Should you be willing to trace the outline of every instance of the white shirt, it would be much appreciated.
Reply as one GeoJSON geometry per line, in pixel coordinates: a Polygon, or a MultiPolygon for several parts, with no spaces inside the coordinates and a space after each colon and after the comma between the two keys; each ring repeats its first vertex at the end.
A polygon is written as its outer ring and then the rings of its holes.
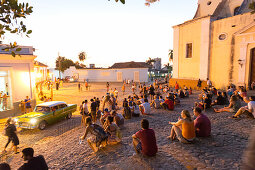
{"type": "Polygon", "coordinates": [[[142,105],[144,108],[144,113],[149,114],[151,112],[151,108],[149,103],[147,102],[143,103],[142,105]]]}
{"type": "Polygon", "coordinates": [[[209,80],[208,79],[207,84],[208,86],[212,85],[211,81],[209,80]]]}
{"type": "Polygon", "coordinates": [[[87,104],[84,103],[83,105],[83,109],[84,113],[89,113],[87,104]]]}
{"type": "Polygon", "coordinates": [[[255,101],[250,101],[248,104],[248,109],[253,111],[252,112],[252,113],[255,119],[255,101]]]}

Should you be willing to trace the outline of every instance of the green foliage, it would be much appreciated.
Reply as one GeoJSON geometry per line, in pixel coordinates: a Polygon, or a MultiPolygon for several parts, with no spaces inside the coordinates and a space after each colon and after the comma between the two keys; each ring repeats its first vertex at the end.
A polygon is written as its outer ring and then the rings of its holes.
{"type": "MultiPolygon", "coordinates": [[[[27,3],[19,3],[18,0],[0,0],[0,39],[3,39],[7,32],[20,35],[26,35],[28,38],[32,31],[33,30],[27,30],[26,26],[23,22],[23,19],[27,19],[25,18],[33,12],[32,9],[34,8],[27,3]]],[[[16,55],[14,48],[16,48],[16,52],[21,51],[20,47],[19,49],[16,42],[12,43],[9,44],[11,45],[3,50],[8,51],[12,50],[12,56],[15,57],[16,55]]]]}
{"type": "Polygon", "coordinates": [[[82,61],[86,60],[87,56],[85,52],[80,52],[78,56],[80,61],[82,61]]]}
{"type": "Polygon", "coordinates": [[[151,59],[150,56],[148,60],[147,59],[145,63],[146,63],[151,66],[152,66],[155,61],[154,59],[151,59]]]}
{"type": "Polygon", "coordinates": [[[253,11],[250,12],[253,14],[255,13],[255,2],[253,2],[249,4],[249,8],[253,11]]]}
{"type": "Polygon", "coordinates": [[[69,66],[74,66],[78,69],[84,68],[86,67],[85,65],[78,62],[75,62],[75,63],[70,59],[68,59],[64,57],[59,56],[56,60],[56,69],[61,71],[62,72],[63,72],[67,69],[71,67],[69,66]]]}
{"type": "Polygon", "coordinates": [[[31,34],[32,32],[31,30],[27,30],[26,25],[24,25],[23,20],[24,19],[33,12],[32,9],[34,8],[27,3],[18,3],[18,0],[0,0],[1,5],[0,8],[0,38],[4,38],[3,37],[7,32],[12,33],[21,34],[25,34],[28,38],[28,34],[31,34]]]}
{"type": "Polygon", "coordinates": [[[168,56],[170,61],[171,60],[173,59],[173,50],[169,49],[168,56]]]}

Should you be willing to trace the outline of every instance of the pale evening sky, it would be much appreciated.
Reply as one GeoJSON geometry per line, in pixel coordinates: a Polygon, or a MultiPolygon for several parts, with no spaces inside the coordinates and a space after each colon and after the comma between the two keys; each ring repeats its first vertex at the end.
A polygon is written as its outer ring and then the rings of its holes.
{"type": "Polygon", "coordinates": [[[51,67],[55,67],[55,60],[59,54],[78,62],[78,53],[84,51],[88,54],[88,58],[85,62],[86,65],[93,63],[98,67],[106,67],[110,66],[116,62],[139,61],[144,61],[150,57],[160,57],[165,64],[168,60],[168,49],[173,48],[173,31],[172,26],[193,18],[197,7],[197,0],[162,0],[148,7],[144,5],[145,0],[126,0],[126,4],[116,3],[115,0],[107,1],[109,0],[23,0],[30,3],[34,7],[34,11],[25,22],[29,29],[34,30],[30,38],[22,38],[18,36],[9,36],[5,38],[4,43],[15,40],[21,45],[32,45],[36,49],[37,60],[49,65],[51,67]]]}

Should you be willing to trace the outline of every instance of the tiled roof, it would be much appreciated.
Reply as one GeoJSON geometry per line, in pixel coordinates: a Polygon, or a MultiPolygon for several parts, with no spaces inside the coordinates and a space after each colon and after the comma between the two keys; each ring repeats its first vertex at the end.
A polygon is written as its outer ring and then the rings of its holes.
{"type": "Polygon", "coordinates": [[[149,65],[144,62],[138,62],[130,61],[132,62],[117,63],[116,63],[109,68],[149,68],[149,65]]]}
{"type": "Polygon", "coordinates": [[[47,67],[48,67],[48,66],[38,61],[34,61],[34,66],[47,67]]]}

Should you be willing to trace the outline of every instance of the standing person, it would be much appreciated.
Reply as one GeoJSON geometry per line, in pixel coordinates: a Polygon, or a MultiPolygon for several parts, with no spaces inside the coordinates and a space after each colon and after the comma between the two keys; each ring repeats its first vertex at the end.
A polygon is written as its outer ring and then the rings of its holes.
{"type": "Polygon", "coordinates": [[[208,77],[207,79],[207,84],[208,88],[211,88],[212,87],[212,83],[210,79],[208,77]]]}
{"type": "Polygon", "coordinates": [[[85,125],[86,127],[84,135],[80,137],[82,138],[79,139],[84,140],[90,132],[91,135],[93,135],[87,139],[87,141],[91,149],[95,152],[97,152],[98,151],[101,144],[104,145],[106,145],[108,137],[108,136],[102,127],[96,124],[93,124],[90,117],[87,117],[85,121],[85,125]]]}
{"type": "Polygon", "coordinates": [[[97,111],[99,107],[97,102],[93,99],[89,100],[91,101],[90,110],[92,111],[90,111],[92,119],[92,122],[96,123],[97,119],[97,111]]]}
{"type": "Polygon", "coordinates": [[[150,99],[152,102],[155,94],[155,89],[152,84],[151,86],[150,84],[149,92],[150,96],[150,99]]]}
{"type": "Polygon", "coordinates": [[[202,115],[202,111],[201,108],[197,107],[193,110],[194,115],[197,117],[194,122],[196,136],[199,137],[209,137],[211,134],[211,123],[207,116],[203,114],[202,115]]]}
{"type": "Polygon", "coordinates": [[[108,81],[106,84],[106,89],[108,93],[109,91],[109,87],[110,85],[108,81]]]}
{"type": "Polygon", "coordinates": [[[22,158],[25,159],[23,160],[28,162],[26,163],[25,163],[17,170],[48,170],[48,166],[43,156],[41,155],[40,155],[36,157],[34,157],[34,152],[33,148],[26,148],[22,150],[22,158]]]}
{"type": "Polygon", "coordinates": [[[59,80],[57,80],[56,83],[56,90],[59,90],[59,80]]]}
{"type": "Polygon", "coordinates": [[[114,96],[116,99],[116,103],[117,101],[118,95],[118,91],[115,87],[114,92],[114,96]]]}
{"type": "Polygon", "coordinates": [[[88,92],[88,82],[86,80],[85,85],[85,87],[88,92]]]}
{"type": "Polygon", "coordinates": [[[17,130],[15,125],[14,124],[13,120],[10,118],[9,118],[6,123],[5,126],[5,134],[8,138],[8,142],[6,144],[4,148],[4,152],[6,152],[6,148],[7,148],[10,142],[12,142],[13,146],[12,146],[14,150],[15,154],[17,154],[18,153],[17,148],[18,144],[19,146],[19,141],[18,137],[16,133],[17,130]]]}
{"type": "Polygon", "coordinates": [[[141,153],[146,156],[153,157],[151,156],[155,156],[158,151],[158,149],[155,134],[154,130],[149,128],[149,121],[146,119],[142,119],[141,124],[142,130],[138,131],[137,133],[132,136],[133,140],[133,145],[135,150],[137,154],[141,153]]]}
{"type": "Polygon", "coordinates": [[[133,82],[132,89],[133,94],[135,94],[136,87],[134,83],[133,82]]]}
{"type": "Polygon", "coordinates": [[[78,86],[79,93],[81,90],[81,85],[79,81],[78,86]]]}
{"type": "Polygon", "coordinates": [[[8,97],[6,93],[5,93],[2,98],[3,98],[2,101],[2,105],[3,103],[2,108],[3,110],[7,110],[7,101],[8,97]]]}
{"type": "Polygon", "coordinates": [[[26,109],[26,113],[32,112],[31,102],[31,98],[30,100],[29,96],[26,96],[26,99],[24,100],[26,109]]]}
{"type": "Polygon", "coordinates": [[[200,90],[202,82],[199,78],[197,85],[198,89],[200,90]]]}
{"type": "Polygon", "coordinates": [[[175,90],[177,93],[179,89],[179,85],[176,80],[175,86],[175,90]]]}
{"type": "Polygon", "coordinates": [[[182,119],[179,119],[178,122],[169,122],[169,124],[173,125],[171,129],[171,133],[169,137],[168,138],[172,139],[170,140],[174,140],[176,138],[182,143],[188,143],[192,142],[195,138],[196,137],[195,130],[194,122],[191,117],[188,111],[187,110],[183,110],[181,113],[181,115],[182,119]]]}
{"type": "Polygon", "coordinates": [[[123,96],[125,92],[125,83],[123,83],[122,88],[123,96]]]}

